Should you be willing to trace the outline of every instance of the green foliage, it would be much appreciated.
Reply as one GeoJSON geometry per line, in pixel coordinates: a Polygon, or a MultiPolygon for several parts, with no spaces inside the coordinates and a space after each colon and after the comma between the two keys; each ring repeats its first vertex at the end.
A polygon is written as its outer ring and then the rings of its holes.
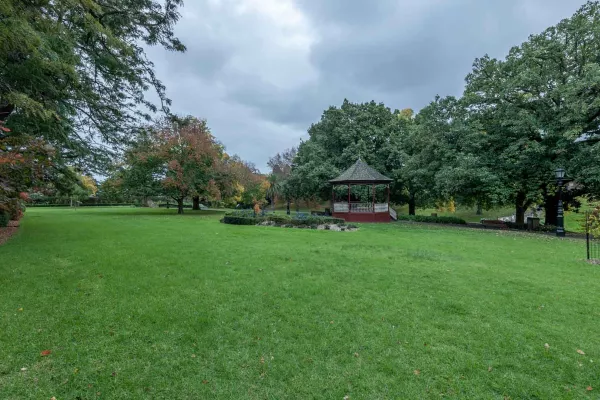
{"type": "Polygon", "coordinates": [[[7,227],[10,221],[10,216],[8,211],[0,210],[0,227],[7,227]]]}
{"type": "Polygon", "coordinates": [[[294,161],[294,167],[288,181],[293,198],[312,199],[329,199],[331,195],[331,187],[328,181],[334,178],[360,158],[381,173],[390,176],[401,166],[403,159],[399,145],[399,138],[408,123],[397,115],[401,112],[393,112],[383,104],[373,102],[357,104],[345,100],[340,107],[331,107],[324,111],[320,121],[309,128],[309,139],[301,143],[294,161]]]}
{"type": "Polygon", "coordinates": [[[155,89],[161,102],[160,108],[166,111],[170,102],[165,95],[165,89],[154,73],[152,62],[147,59],[145,47],[159,45],[171,51],[184,51],[185,47],[172,33],[179,16],[177,8],[182,4],[182,0],[168,0],[164,2],[149,0],[102,1],[96,0],[77,1],[73,0],[35,1],[5,0],[0,8],[0,66],[0,120],[4,119],[14,132],[40,135],[60,147],[60,157],[86,156],[90,167],[97,168],[107,152],[129,141],[130,136],[139,126],[141,119],[151,119],[145,111],[156,112],[159,107],[145,99],[145,94],[151,87],[155,89]]]}
{"type": "Polygon", "coordinates": [[[248,217],[233,215],[228,215],[226,214],[223,218],[223,223],[227,224],[240,225],[255,225],[263,221],[264,221],[264,219],[259,217],[248,217]]]}
{"type": "Polygon", "coordinates": [[[246,212],[234,212],[225,214],[223,221],[225,223],[239,225],[255,225],[265,221],[273,222],[280,225],[293,226],[306,226],[330,224],[335,224],[342,225],[346,223],[343,219],[330,217],[316,216],[308,216],[305,218],[295,218],[285,215],[270,214],[254,216],[253,212],[250,211],[246,212]]]}
{"type": "Polygon", "coordinates": [[[414,215],[410,215],[400,214],[396,216],[398,221],[408,221],[428,223],[447,224],[457,224],[462,225],[466,224],[466,221],[462,219],[457,217],[443,216],[432,216],[414,215]]]}

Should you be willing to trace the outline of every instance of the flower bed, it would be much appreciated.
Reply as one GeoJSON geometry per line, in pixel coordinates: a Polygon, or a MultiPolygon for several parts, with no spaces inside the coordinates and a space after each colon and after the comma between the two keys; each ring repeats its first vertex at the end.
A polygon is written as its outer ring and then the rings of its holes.
{"type": "Polygon", "coordinates": [[[269,214],[263,213],[256,214],[252,211],[234,211],[225,215],[221,222],[228,224],[239,225],[255,225],[294,228],[307,228],[323,230],[346,231],[356,230],[358,228],[353,225],[346,225],[345,220],[338,218],[300,214],[293,217],[286,215],[269,214]]]}

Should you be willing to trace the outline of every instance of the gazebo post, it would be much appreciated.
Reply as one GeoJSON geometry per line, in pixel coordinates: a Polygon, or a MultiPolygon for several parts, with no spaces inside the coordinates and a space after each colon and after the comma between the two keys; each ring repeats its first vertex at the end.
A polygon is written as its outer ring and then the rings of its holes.
{"type": "Polygon", "coordinates": [[[388,182],[388,214],[390,211],[390,185],[388,182]]]}
{"type": "Polygon", "coordinates": [[[376,189],[375,184],[372,184],[372,208],[374,214],[375,212],[375,191],[376,189]]]}
{"type": "Polygon", "coordinates": [[[351,198],[350,200],[351,192],[351,186],[352,185],[348,184],[348,200],[347,198],[348,204],[348,213],[352,212],[351,211],[351,198]]]}
{"type": "Polygon", "coordinates": [[[330,215],[334,215],[333,214],[335,211],[335,185],[332,185],[332,195],[331,202],[330,215]]]}

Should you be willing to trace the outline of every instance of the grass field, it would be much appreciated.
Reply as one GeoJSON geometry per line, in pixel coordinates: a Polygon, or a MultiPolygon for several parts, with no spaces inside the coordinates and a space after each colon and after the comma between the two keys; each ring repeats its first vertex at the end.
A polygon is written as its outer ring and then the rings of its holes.
{"type": "Polygon", "coordinates": [[[478,399],[596,399],[600,397],[600,342],[598,338],[600,267],[584,263],[584,242],[505,232],[452,229],[406,224],[364,225],[355,233],[224,225],[219,223],[219,212],[202,212],[176,216],[172,210],[113,209],[29,209],[18,234],[0,249],[0,399],[12,399],[258,399],[438,399],[442,397],[478,399]]]}

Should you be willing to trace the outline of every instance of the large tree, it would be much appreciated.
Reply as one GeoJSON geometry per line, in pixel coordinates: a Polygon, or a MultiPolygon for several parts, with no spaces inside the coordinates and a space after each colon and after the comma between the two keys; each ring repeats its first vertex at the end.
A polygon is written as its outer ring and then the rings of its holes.
{"type": "Polygon", "coordinates": [[[177,10],[182,0],[168,0],[161,2],[150,0],[3,0],[0,4],[0,119],[4,120],[14,135],[25,134],[44,139],[58,149],[54,161],[64,160],[71,162],[86,160],[88,168],[99,169],[99,160],[106,160],[106,155],[130,140],[132,130],[140,125],[140,119],[150,119],[146,111],[154,112],[159,108],[166,109],[169,103],[162,85],[155,75],[152,62],[145,55],[144,46],[160,45],[169,50],[184,52],[185,48],[173,34],[173,27],[179,17],[177,10]],[[155,88],[161,103],[158,107],[147,100],[144,95],[151,88],[155,88]]]}
{"type": "Polygon", "coordinates": [[[384,174],[392,176],[402,166],[402,155],[400,145],[400,137],[405,131],[406,121],[399,117],[402,112],[393,112],[383,104],[372,102],[357,104],[345,100],[340,107],[331,107],[324,111],[320,121],[308,129],[309,139],[300,144],[290,179],[294,197],[308,199],[329,199],[331,195],[331,187],[328,181],[334,178],[360,158],[377,170],[384,174]]]}
{"type": "Polygon", "coordinates": [[[467,78],[465,100],[473,116],[479,120],[486,134],[481,148],[483,157],[503,181],[503,186],[510,189],[510,197],[515,207],[517,222],[522,223],[526,207],[535,202],[543,201],[546,207],[546,223],[555,223],[556,202],[553,172],[557,166],[565,166],[570,174],[583,188],[583,192],[598,194],[598,142],[600,138],[600,40],[600,2],[590,0],[571,17],[537,35],[532,35],[526,43],[512,49],[505,60],[500,61],[486,56],[476,60],[473,71],[467,78]]]}
{"type": "Polygon", "coordinates": [[[288,215],[290,212],[290,203],[292,199],[292,192],[288,183],[297,153],[297,149],[293,147],[275,155],[269,159],[267,165],[270,167],[271,171],[268,177],[269,187],[267,194],[274,208],[278,199],[283,198],[286,202],[288,215]]]}
{"type": "Polygon", "coordinates": [[[123,172],[125,186],[138,190],[142,193],[150,195],[161,194],[172,198],[177,202],[179,215],[183,213],[184,200],[188,197],[205,195],[213,188],[218,164],[222,158],[223,148],[211,134],[207,126],[206,121],[188,117],[183,119],[178,118],[164,121],[159,125],[141,132],[138,140],[126,154],[126,163],[123,172]]]}

